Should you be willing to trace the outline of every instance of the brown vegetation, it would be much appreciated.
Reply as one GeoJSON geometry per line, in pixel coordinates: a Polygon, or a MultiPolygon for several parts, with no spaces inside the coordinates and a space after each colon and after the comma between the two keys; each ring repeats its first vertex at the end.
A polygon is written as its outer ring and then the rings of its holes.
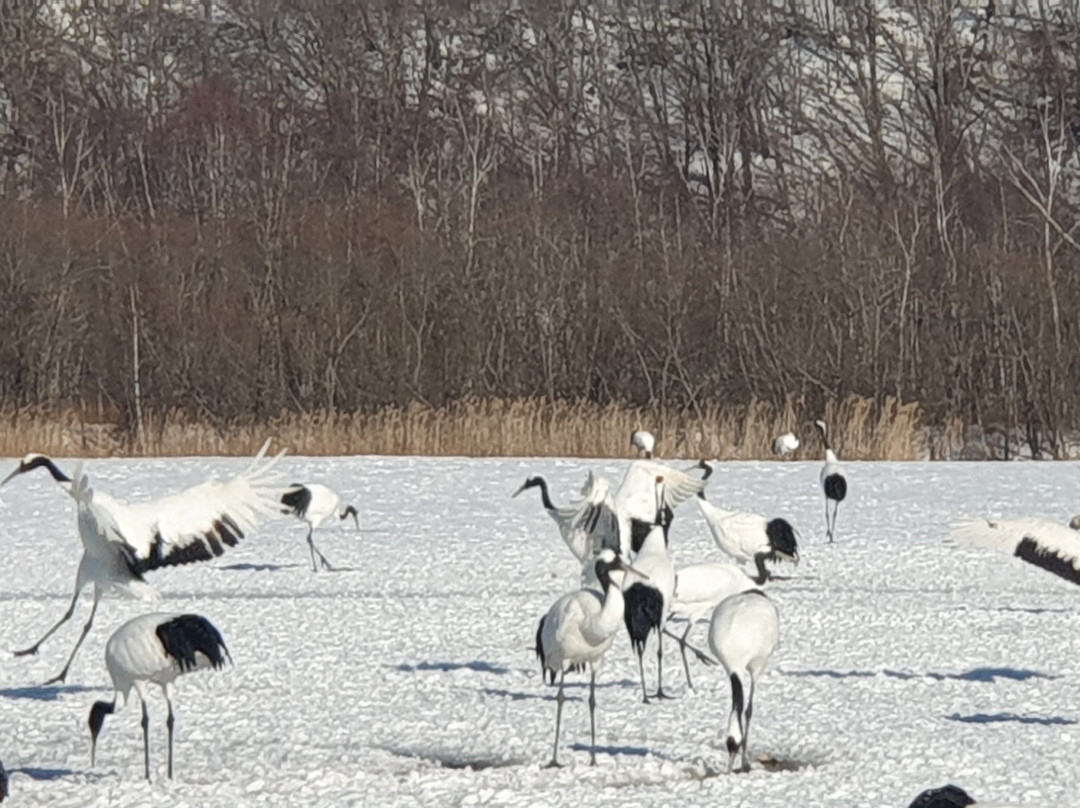
{"type": "MultiPolygon", "coordinates": [[[[768,456],[775,435],[793,429],[803,438],[803,445],[791,459],[820,458],[824,452],[801,401],[789,400],[779,407],[757,401],[744,408],[706,406],[696,410],[651,408],[528,399],[513,400],[466,398],[437,409],[414,403],[402,408],[388,407],[368,413],[286,413],[257,424],[218,429],[174,411],[164,418],[148,417],[141,443],[132,443],[126,430],[69,413],[62,416],[34,412],[10,413],[3,417],[6,428],[0,432],[0,456],[20,456],[32,450],[58,456],[169,455],[244,455],[254,453],[267,437],[272,437],[276,446],[297,455],[411,455],[623,457],[637,455],[628,442],[633,429],[648,428],[658,437],[658,456],[692,459],[759,459],[768,456]]],[[[925,457],[927,449],[917,406],[889,400],[879,408],[871,400],[852,398],[827,408],[833,444],[844,459],[910,460],[925,457]]]]}
{"type": "Polygon", "coordinates": [[[138,4],[71,4],[62,27],[47,3],[0,3],[0,408],[7,413],[6,452],[77,445],[80,452],[245,452],[272,431],[296,451],[612,455],[631,426],[650,425],[677,453],[756,457],[775,428],[823,414],[837,426],[842,457],[951,454],[971,428],[1008,431],[1043,453],[1064,456],[1064,435],[1080,427],[1080,247],[1073,224],[1080,219],[1080,28],[1075,9],[962,17],[946,3],[905,4],[911,27],[901,42],[870,3],[704,3],[524,4],[513,13],[493,4],[342,4],[317,0],[154,0],[138,4]]]}

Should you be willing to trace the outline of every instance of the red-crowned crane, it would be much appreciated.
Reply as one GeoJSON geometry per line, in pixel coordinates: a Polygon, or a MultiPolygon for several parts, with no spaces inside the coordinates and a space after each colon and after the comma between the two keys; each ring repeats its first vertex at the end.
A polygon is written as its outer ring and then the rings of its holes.
{"type": "Polygon", "coordinates": [[[317,554],[322,566],[329,570],[334,569],[325,557],[315,546],[313,539],[313,530],[332,517],[343,520],[351,516],[359,531],[358,511],[350,503],[341,508],[341,497],[337,492],[325,485],[314,483],[293,483],[280,498],[282,513],[294,516],[308,525],[307,540],[310,552],[313,572],[317,571],[315,558],[317,554]]]}
{"type": "Polygon", "coordinates": [[[827,435],[827,428],[824,420],[816,420],[815,425],[820,432],[825,449],[825,462],[821,470],[820,479],[825,499],[825,515],[827,534],[829,542],[833,542],[835,537],[835,525],[838,506],[845,499],[847,492],[847,480],[842,467],[830,445],[827,435]],[[830,502],[833,504],[830,517],[830,502]]]}
{"type": "Polygon", "coordinates": [[[1068,526],[1046,519],[1032,517],[993,521],[981,519],[958,522],[951,526],[951,539],[956,543],[987,548],[1010,554],[1061,577],[1075,584],[1080,584],[1080,516],[1074,516],[1068,526]]]}
{"type": "Polygon", "coordinates": [[[726,671],[731,682],[732,706],[728,724],[726,744],[729,757],[728,773],[732,771],[737,756],[741,753],[741,771],[750,771],[747,744],[757,683],[778,643],[779,635],[779,614],[777,608],[764,592],[755,589],[728,597],[716,607],[710,623],[709,646],[726,671]]]}
{"type": "Polygon", "coordinates": [[[115,631],[106,643],[105,660],[114,688],[113,702],[100,701],[93,703],[88,720],[91,736],[91,766],[95,766],[97,741],[106,716],[124,708],[133,688],[141,701],[145,778],[150,781],[149,748],[149,722],[146,687],[154,683],[162,688],[168,707],[168,778],[173,778],[173,738],[174,732],[173,681],[184,674],[208,668],[219,669],[231,658],[218,629],[204,617],[191,614],[169,614],[158,613],[143,615],[130,620],[115,631]]]}

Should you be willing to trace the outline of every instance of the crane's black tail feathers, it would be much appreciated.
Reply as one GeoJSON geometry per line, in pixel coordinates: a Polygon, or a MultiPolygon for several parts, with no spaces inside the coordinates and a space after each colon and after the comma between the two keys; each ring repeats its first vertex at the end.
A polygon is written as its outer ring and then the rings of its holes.
{"type": "Polygon", "coordinates": [[[166,654],[174,659],[183,672],[194,670],[198,666],[197,653],[202,653],[214,669],[221,669],[226,661],[233,662],[220,632],[203,616],[187,614],[176,617],[160,624],[156,629],[156,633],[166,654]]]}

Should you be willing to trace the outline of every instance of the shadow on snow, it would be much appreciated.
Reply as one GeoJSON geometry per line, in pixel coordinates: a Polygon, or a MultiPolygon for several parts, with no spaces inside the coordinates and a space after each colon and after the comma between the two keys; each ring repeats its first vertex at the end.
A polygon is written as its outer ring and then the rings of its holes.
{"type": "Polygon", "coordinates": [[[79,685],[43,685],[0,689],[0,698],[21,699],[40,701],[57,701],[61,695],[105,691],[109,688],[94,687],[79,685]]]}
{"type": "Polygon", "coordinates": [[[937,681],[954,680],[993,683],[999,678],[1017,681],[1025,681],[1031,679],[1057,679],[1061,676],[1025,669],[1001,668],[976,668],[962,673],[940,673],[934,672],[918,673],[889,670],[874,671],[852,670],[845,671],[825,669],[794,671],[790,670],[778,671],[783,675],[797,677],[823,677],[840,679],[849,678],[871,678],[879,675],[904,680],[911,680],[924,678],[937,681]]]}
{"type": "Polygon", "coordinates": [[[522,759],[499,757],[494,753],[484,754],[471,754],[456,750],[431,749],[384,746],[381,749],[397,757],[409,758],[435,764],[445,769],[480,771],[488,769],[522,765],[528,762],[522,759]]]}
{"type": "Polygon", "coordinates": [[[444,662],[426,661],[413,664],[403,663],[391,667],[396,670],[408,673],[427,671],[450,672],[460,670],[468,670],[483,673],[490,673],[500,675],[504,675],[510,672],[510,667],[480,660],[467,662],[444,662]]]}
{"type": "Polygon", "coordinates": [[[1035,724],[1047,726],[1066,725],[1072,725],[1077,724],[1077,720],[1054,716],[1049,717],[1028,715],[1019,715],[1010,713],[962,715],[956,713],[944,717],[948,720],[966,723],[984,724],[1010,722],[1024,724],[1035,724]]]}

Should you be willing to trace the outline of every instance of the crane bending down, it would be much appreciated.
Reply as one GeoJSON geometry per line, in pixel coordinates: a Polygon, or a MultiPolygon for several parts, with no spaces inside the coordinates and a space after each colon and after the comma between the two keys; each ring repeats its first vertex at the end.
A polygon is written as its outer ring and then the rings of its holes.
{"type": "Polygon", "coordinates": [[[1068,526],[1046,519],[1033,517],[994,521],[975,519],[954,523],[951,527],[951,539],[956,543],[982,547],[1008,553],[1076,584],[1080,584],[1080,516],[1074,516],[1068,526]]]}
{"type": "Polygon", "coordinates": [[[145,502],[125,503],[91,488],[79,462],[70,478],[48,456],[28,454],[0,486],[18,475],[44,467],[54,479],[76,501],[79,533],[83,547],[72,600],[65,614],[31,647],[15,652],[15,656],[36,655],[41,645],[72,617],[81,592],[87,584],[94,583],[94,598],[91,612],[62,671],[46,683],[64,682],[78,650],[89,632],[101,597],[111,588],[152,600],[157,592],[144,581],[144,573],[162,567],[213,559],[238,543],[250,531],[276,511],[280,486],[279,475],[271,470],[284,452],[264,462],[269,439],[245,471],[223,482],[210,480],[172,495],[145,502]]]}
{"type": "Polygon", "coordinates": [[[313,572],[317,571],[315,559],[317,553],[323,567],[328,570],[334,569],[323,554],[315,547],[312,536],[314,529],[333,515],[342,521],[351,515],[358,531],[359,529],[358,512],[351,503],[340,509],[341,498],[338,493],[325,485],[293,483],[281,497],[282,513],[294,516],[308,525],[307,541],[310,550],[313,572]]]}
{"type": "Polygon", "coordinates": [[[737,757],[741,751],[741,771],[750,771],[747,742],[757,683],[778,643],[779,635],[779,612],[772,602],[761,590],[754,589],[725,598],[716,608],[711,619],[709,639],[710,648],[722,664],[730,679],[732,703],[728,726],[726,744],[729,755],[728,773],[732,771],[737,757]]]}
{"type": "Polygon", "coordinates": [[[679,645],[688,687],[694,691],[686,654],[687,647],[705,664],[716,664],[713,660],[688,643],[687,638],[697,621],[710,619],[716,606],[729,596],[753,589],[760,584],[735,565],[725,562],[701,562],[676,569],[675,588],[671,617],[687,619],[687,626],[681,637],[665,628],[663,632],[677,641],[679,645]]]}
{"type": "Polygon", "coordinates": [[[149,725],[145,688],[150,683],[162,687],[168,707],[168,778],[173,778],[173,740],[174,718],[172,703],[172,683],[179,675],[207,668],[221,669],[231,658],[220,633],[205,617],[191,614],[148,614],[137,617],[121,626],[106,643],[105,660],[114,688],[113,702],[98,701],[93,704],[88,719],[91,735],[91,766],[95,766],[96,744],[106,716],[125,706],[133,688],[138,693],[142,707],[142,725],[144,744],[144,768],[146,780],[150,780],[148,731],[149,725]]]}

